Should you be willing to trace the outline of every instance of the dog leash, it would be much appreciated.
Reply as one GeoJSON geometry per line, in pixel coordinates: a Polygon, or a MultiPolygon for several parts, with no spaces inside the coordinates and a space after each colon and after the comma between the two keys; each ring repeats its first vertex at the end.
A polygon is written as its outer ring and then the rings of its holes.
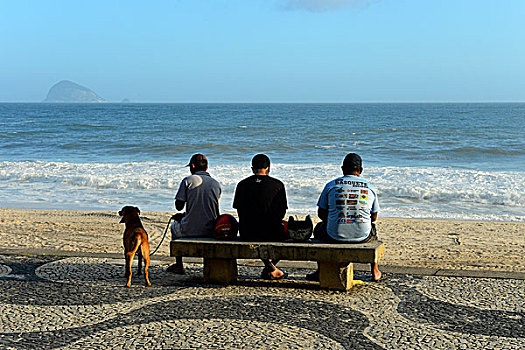
{"type": "Polygon", "coordinates": [[[163,242],[163,241],[165,238],[168,230],[170,226],[171,220],[173,219],[173,215],[169,220],[165,230],[164,233],[164,234],[160,242],[152,253],[150,253],[150,256],[154,255],[160,247],[163,242]]]}

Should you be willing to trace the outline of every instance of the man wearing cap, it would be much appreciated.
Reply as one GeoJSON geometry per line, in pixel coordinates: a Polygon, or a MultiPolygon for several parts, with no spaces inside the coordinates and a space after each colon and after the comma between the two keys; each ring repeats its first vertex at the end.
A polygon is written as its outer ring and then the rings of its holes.
{"type": "MultiPolygon", "coordinates": [[[[324,188],[318,201],[318,216],[322,221],[315,227],[314,237],[319,240],[330,243],[364,243],[377,239],[375,224],[379,209],[379,204],[376,190],[370,183],[360,177],[363,170],[361,157],[354,153],[349,153],[345,158],[342,165],[343,176],[330,181],[324,188]]],[[[372,281],[380,280],[382,276],[377,263],[371,263],[372,281]]],[[[319,280],[319,269],[305,277],[309,280],[319,280]]]]}
{"type": "MultiPolygon", "coordinates": [[[[174,221],[171,227],[172,236],[172,240],[182,237],[201,237],[212,236],[215,222],[219,214],[219,200],[221,193],[221,188],[219,182],[211,177],[207,171],[208,167],[208,159],[202,154],[196,154],[192,156],[188,165],[191,175],[183,179],[175,198],[175,207],[179,212],[186,207],[186,214],[178,214],[174,215],[174,221]]],[[[182,257],[176,257],[176,263],[168,267],[167,271],[180,274],[184,274],[182,257]]]]}
{"type": "MultiPolygon", "coordinates": [[[[239,182],[236,188],[233,203],[233,208],[237,209],[239,220],[239,233],[242,240],[251,241],[282,241],[286,238],[284,232],[283,219],[287,209],[287,199],[284,184],[279,180],[269,176],[270,170],[270,159],[265,154],[256,154],[252,160],[252,167],[253,175],[239,182]]],[[[274,280],[285,278],[287,274],[275,267],[278,261],[272,261],[268,259],[263,259],[265,267],[261,276],[264,279],[274,280]]]]}

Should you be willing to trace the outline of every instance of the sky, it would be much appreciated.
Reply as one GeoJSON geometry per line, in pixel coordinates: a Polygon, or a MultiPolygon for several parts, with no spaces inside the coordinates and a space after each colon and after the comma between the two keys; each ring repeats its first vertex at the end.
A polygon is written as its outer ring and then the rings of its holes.
{"type": "Polygon", "coordinates": [[[91,89],[108,101],[119,102],[126,98],[136,102],[478,102],[525,102],[525,0],[230,0],[80,1],[0,0],[0,102],[38,102],[44,100],[50,87],[61,80],[70,80],[91,89]]]}

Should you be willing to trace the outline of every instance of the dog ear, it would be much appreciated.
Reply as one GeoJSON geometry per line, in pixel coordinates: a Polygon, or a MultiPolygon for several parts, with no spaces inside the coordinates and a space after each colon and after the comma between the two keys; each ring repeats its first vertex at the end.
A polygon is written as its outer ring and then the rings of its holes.
{"type": "Polygon", "coordinates": [[[119,211],[119,215],[122,216],[124,216],[128,214],[129,210],[129,206],[125,206],[119,211]]]}
{"type": "Polygon", "coordinates": [[[138,207],[134,207],[134,208],[136,211],[137,215],[141,214],[140,213],[140,209],[138,207]]]}

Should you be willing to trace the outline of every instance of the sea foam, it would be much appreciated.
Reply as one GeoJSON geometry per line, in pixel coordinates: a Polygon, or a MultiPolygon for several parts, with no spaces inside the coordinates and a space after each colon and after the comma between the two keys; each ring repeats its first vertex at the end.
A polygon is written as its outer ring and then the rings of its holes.
{"type": "MultiPolygon", "coordinates": [[[[23,161],[19,162],[0,162],[0,200],[1,206],[46,209],[113,210],[123,205],[132,204],[140,206],[142,210],[173,211],[173,199],[183,177],[190,174],[184,164],[164,162],[90,163],[23,161]]],[[[377,187],[381,208],[380,216],[420,218],[515,221],[525,221],[525,174],[521,172],[488,172],[442,168],[394,167],[367,167],[361,175],[377,187]]],[[[339,167],[332,164],[272,164],[271,175],[283,181],[287,190],[289,213],[304,214],[316,214],[316,202],[325,184],[332,179],[341,175],[339,167]]],[[[213,165],[209,171],[221,184],[223,191],[221,201],[221,212],[234,212],[231,206],[236,184],[242,179],[251,175],[250,166],[245,164],[213,165]]]]}

